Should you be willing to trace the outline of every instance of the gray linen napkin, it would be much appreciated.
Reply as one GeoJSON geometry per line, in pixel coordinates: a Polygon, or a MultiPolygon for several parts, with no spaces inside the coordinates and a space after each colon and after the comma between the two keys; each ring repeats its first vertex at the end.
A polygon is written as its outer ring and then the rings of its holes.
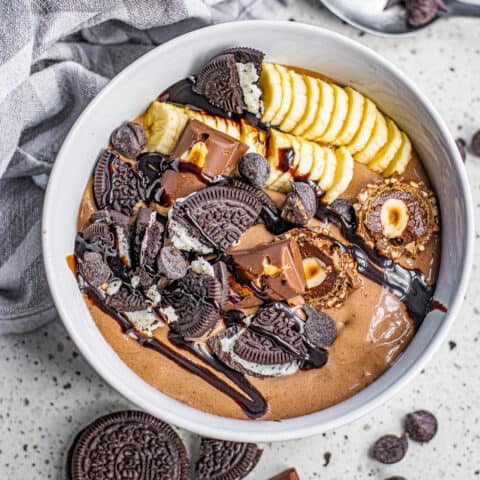
{"type": "Polygon", "coordinates": [[[108,80],[139,56],[155,46],[184,32],[216,22],[241,19],[269,17],[290,0],[1,0],[0,5],[0,162],[0,334],[19,333],[34,329],[55,318],[56,314],[48,289],[42,262],[40,237],[42,201],[50,170],[64,138],[77,117],[108,80]]]}

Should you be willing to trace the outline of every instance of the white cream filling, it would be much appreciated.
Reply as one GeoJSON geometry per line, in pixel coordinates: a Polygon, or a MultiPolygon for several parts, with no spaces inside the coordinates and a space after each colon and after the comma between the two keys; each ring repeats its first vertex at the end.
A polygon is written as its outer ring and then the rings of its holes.
{"type": "Polygon", "coordinates": [[[230,355],[230,357],[248,371],[264,376],[272,376],[274,377],[295,374],[299,368],[298,362],[294,361],[285,364],[263,365],[248,361],[237,355],[233,350],[236,342],[244,332],[243,329],[236,334],[229,338],[225,337],[220,340],[220,344],[222,351],[230,355]]]}
{"type": "Polygon", "coordinates": [[[126,266],[129,267],[131,266],[131,261],[129,249],[129,243],[123,228],[119,226],[115,226],[116,237],[117,241],[117,246],[118,254],[121,259],[126,266]]]}
{"type": "Polygon", "coordinates": [[[124,314],[137,330],[151,337],[154,330],[160,327],[164,326],[164,322],[160,319],[156,313],[150,310],[144,310],[142,311],[128,312],[124,312],[124,314]]]}
{"type": "Polygon", "coordinates": [[[105,291],[106,295],[112,296],[118,293],[122,284],[122,282],[119,278],[115,280],[111,281],[108,285],[105,291]]]}
{"type": "Polygon", "coordinates": [[[202,257],[198,257],[200,258],[194,260],[191,264],[190,266],[191,270],[197,273],[212,276],[214,276],[214,270],[212,265],[202,257]]]}
{"type": "Polygon", "coordinates": [[[161,297],[160,293],[159,293],[156,285],[151,285],[153,286],[150,286],[146,293],[147,298],[151,300],[154,306],[156,306],[159,302],[160,304],[161,297]]]}
{"type": "Polygon", "coordinates": [[[143,237],[140,249],[140,265],[143,266],[145,261],[145,253],[147,249],[148,245],[148,229],[152,226],[155,221],[156,217],[156,213],[153,211],[150,215],[148,226],[143,237]]]}
{"type": "Polygon", "coordinates": [[[260,113],[262,109],[262,103],[261,98],[262,92],[257,84],[259,78],[254,63],[236,63],[237,70],[241,89],[242,89],[243,97],[247,111],[256,114],[260,113]]]}
{"type": "Polygon", "coordinates": [[[174,322],[178,321],[178,317],[175,310],[172,306],[167,306],[169,307],[161,308],[159,309],[160,313],[167,319],[168,323],[174,322]]]}
{"type": "Polygon", "coordinates": [[[173,220],[170,220],[169,225],[169,231],[171,236],[171,240],[174,246],[178,249],[185,251],[195,251],[204,254],[211,253],[213,249],[200,242],[197,238],[191,236],[186,228],[181,224],[173,220]]]}

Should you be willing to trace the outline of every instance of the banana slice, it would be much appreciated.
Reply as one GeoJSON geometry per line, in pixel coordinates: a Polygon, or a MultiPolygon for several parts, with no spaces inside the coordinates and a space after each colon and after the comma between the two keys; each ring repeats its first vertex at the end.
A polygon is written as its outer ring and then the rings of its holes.
{"type": "Polygon", "coordinates": [[[361,163],[366,164],[371,161],[380,149],[386,144],[388,137],[388,132],[387,127],[386,120],[382,113],[377,110],[377,116],[375,124],[370,138],[365,146],[360,152],[356,153],[354,157],[355,161],[361,163]]]}
{"type": "Polygon", "coordinates": [[[333,183],[322,198],[322,202],[329,204],[338,198],[348,187],[353,177],[354,169],[354,159],[346,147],[340,147],[335,151],[336,161],[336,169],[333,183]]]}
{"type": "Polygon", "coordinates": [[[291,81],[293,95],[290,107],[285,117],[279,127],[284,131],[291,132],[297,124],[304,114],[307,103],[307,88],[305,83],[303,77],[291,69],[288,73],[289,73],[291,81]]]}
{"type": "Polygon", "coordinates": [[[249,152],[259,153],[263,156],[267,155],[266,154],[266,132],[260,129],[254,127],[244,119],[240,119],[240,141],[245,144],[249,146],[249,152]]]}
{"type": "Polygon", "coordinates": [[[293,134],[298,135],[302,135],[314,122],[319,103],[320,93],[320,87],[316,78],[306,75],[301,76],[306,86],[306,94],[307,100],[304,112],[297,124],[292,131],[293,134]]]}
{"type": "Polygon", "coordinates": [[[226,123],[227,129],[226,133],[233,138],[237,139],[235,140],[240,140],[241,136],[241,131],[240,124],[236,121],[233,120],[229,118],[224,119],[225,123],[226,123]]]}
{"type": "Polygon", "coordinates": [[[262,91],[262,97],[264,109],[261,120],[265,123],[270,123],[280,108],[282,101],[282,80],[278,71],[272,63],[264,62],[262,65],[262,69],[259,82],[259,86],[262,91]]]}
{"type": "Polygon", "coordinates": [[[335,145],[346,145],[350,143],[360,126],[363,114],[364,104],[365,99],[362,95],[350,87],[346,87],[345,90],[348,96],[348,112],[344,123],[340,131],[332,143],[335,145]]]}
{"type": "Polygon", "coordinates": [[[271,169],[269,178],[267,181],[267,186],[272,185],[275,180],[286,172],[290,167],[283,164],[283,157],[282,152],[286,149],[291,149],[291,144],[288,134],[283,133],[278,130],[271,128],[270,131],[267,153],[267,160],[269,161],[271,169]]]}
{"type": "Polygon", "coordinates": [[[317,110],[315,114],[315,118],[313,124],[304,132],[302,136],[309,140],[313,140],[321,136],[324,132],[329,124],[331,118],[334,105],[334,91],[331,85],[321,80],[316,79],[320,92],[317,110]]]}
{"type": "Polygon", "coordinates": [[[292,82],[291,77],[288,70],[281,65],[276,64],[275,67],[279,73],[281,80],[282,95],[282,99],[280,107],[272,119],[271,122],[272,125],[280,125],[284,119],[290,109],[290,107],[293,102],[293,95],[292,82]]]}
{"type": "Polygon", "coordinates": [[[368,163],[368,167],[378,173],[382,173],[388,166],[395,156],[400,147],[401,147],[402,141],[401,133],[396,124],[389,118],[387,119],[388,137],[387,142],[377,153],[373,159],[368,163]]]}
{"type": "Polygon", "coordinates": [[[334,104],[333,113],[329,124],[325,132],[324,132],[315,140],[326,143],[331,143],[334,141],[344,125],[348,111],[348,96],[343,88],[334,84],[331,84],[334,92],[334,104]]]}
{"type": "Polygon", "coordinates": [[[203,122],[203,116],[204,114],[200,111],[189,108],[188,109],[187,107],[186,112],[190,118],[196,119],[199,121],[203,122]]]}
{"type": "MultiPolygon", "coordinates": [[[[222,117],[217,116],[213,117],[213,119],[215,121],[215,125],[213,128],[223,133],[227,133],[228,127],[228,126],[225,119],[222,117]]],[[[209,125],[208,122],[207,125],[209,125]]]]}
{"type": "Polygon", "coordinates": [[[291,191],[291,184],[293,180],[294,180],[292,176],[289,172],[286,172],[277,178],[273,184],[267,186],[267,189],[268,188],[275,191],[283,193],[287,193],[291,191]]]}
{"type": "Polygon", "coordinates": [[[382,174],[384,177],[388,177],[395,173],[402,174],[406,168],[410,160],[412,151],[412,146],[409,137],[403,132],[401,132],[402,142],[401,146],[388,166],[382,174]]]}
{"type": "Polygon", "coordinates": [[[186,109],[166,102],[153,101],[145,113],[143,121],[147,139],[146,151],[168,154],[172,151],[185,127],[189,118],[186,112],[186,109]]]}
{"type": "Polygon", "coordinates": [[[297,167],[295,171],[295,178],[300,178],[305,180],[309,179],[309,175],[312,168],[313,162],[313,153],[314,143],[305,140],[299,137],[300,145],[300,160],[297,167]]]}
{"type": "Polygon", "coordinates": [[[377,112],[377,107],[372,101],[365,97],[362,119],[358,130],[351,141],[347,146],[352,155],[362,150],[365,146],[370,138],[375,124],[377,112]]]}
{"type": "Polygon", "coordinates": [[[294,180],[294,176],[298,170],[302,158],[301,151],[301,144],[298,138],[292,135],[286,134],[282,134],[289,144],[289,148],[293,149],[293,155],[291,159],[290,167],[285,171],[286,167],[285,165],[281,166],[284,173],[275,179],[275,181],[270,184],[267,183],[269,188],[276,191],[286,193],[291,190],[291,182],[294,180]]]}
{"type": "Polygon", "coordinates": [[[312,168],[309,174],[309,179],[315,182],[319,181],[323,173],[325,165],[325,154],[324,149],[319,145],[313,142],[313,159],[312,168]]]}
{"type": "Polygon", "coordinates": [[[335,178],[336,166],[337,161],[335,154],[331,148],[327,147],[322,147],[325,154],[325,167],[320,180],[318,183],[319,187],[324,191],[328,191],[333,184],[335,178]]]}

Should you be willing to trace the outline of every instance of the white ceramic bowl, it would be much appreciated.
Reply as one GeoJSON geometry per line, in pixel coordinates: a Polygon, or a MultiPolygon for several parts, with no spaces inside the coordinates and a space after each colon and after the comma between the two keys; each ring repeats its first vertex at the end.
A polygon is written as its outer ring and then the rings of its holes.
{"type": "Polygon", "coordinates": [[[458,312],[463,299],[472,262],[473,233],[474,229],[472,204],[465,170],[453,139],[440,116],[428,100],[402,72],[374,52],[347,38],[317,27],[287,22],[250,21],[223,24],[195,31],[175,39],[155,49],[136,61],[113,79],[85,110],[71,130],[58,156],[51,175],[45,201],[43,219],[43,249],[48,280],[57,309],[69,333],[79,349],[97,372],[117,390],[139,407],[164,420],[202,435],[238,441],[275,441],[303,437],[319,433],[352,421],[372,410],[395,393],[420,371],[442,341],[458,312]],[[204,413],[170,398],[147,384],[123,363],[102,336],[91,318],[71,271],[67,268],[66,257],[73,251],[77,213],[81,196],[100,149],[106,145],[112,129],[125,120],[137,117],[164,88],[197,70],[211,55],[225,48],[238,45],[254,47],[266,52],[268,60],[315,70],[354,87],[371,98],[409,134],[426,166],[439,198],[442,216],[442,260],[435,297],[449,307],[446,315],[436,311],[429,315],[405,352],[389,370],[370,386],[346,401],[319,412],[279,422],[234,420],[204,413]]]}

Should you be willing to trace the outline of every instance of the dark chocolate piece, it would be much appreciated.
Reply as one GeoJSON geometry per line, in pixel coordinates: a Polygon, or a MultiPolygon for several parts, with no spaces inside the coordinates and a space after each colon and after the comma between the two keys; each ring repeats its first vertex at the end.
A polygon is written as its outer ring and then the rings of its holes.
{"type": "Polygon", "coordinates": [[[314,191],[308,183],[304,182],[293,182],[292,186],[292,190],[287,196],[283,206],[281,215],[283,219],[297,225],[306,225],[314,215],[316,210],[316,196],[314,191]]]}
{"type": "Polygon", "coordinates": [[[270,165],[266,158],[257,153],[250,152],[242,157],[239,163],[238,169],[241,176],[248,182],[255,187],[259,189],[264,187],[270,175],[270,165]]]}
{"type": "Polygon", "coordinates": [[[126,478],[174,480],[189,480],[189,469],[187,453],[182,441],[173,429],[169,425],[146,413],[135,411],[120,411],[97,419],[78,435],[72,448],[70,464],[68,468],[72,480],[104,480],[126,478]]]}
{"type": "Polygon", "coordinates": [[[200,447],[199,458],[196,465],[196,480],[240,480],[246,477],[253,469],[259,461],[263,451],[254,443],[244,443],[202,438],[200,447]]]}
{"type": "Polygon", "coordinates": [[[255,288],[261,291],[262,295],[273,300],[285,300],[303,294],[305,290],[305,278],[300,251],[295,239],[287,239],[269,243],[262,244],[247,250],[237,250],[231,252],[232,260],[235,267],[235,275],[240,282],[249,282],[255,288]]]}
{"type": "Polygon", "coordinates": [[[335,323],[331,317],[324,313],[307,304],[303,307],[307,317],[305,324],[305,335],[308,341],[316,348],[322,348],[330,346],[335,340],[337,335],[337,331],[335,323]]]}
{"type": "Polygon", "coordinates": [[[245,105],[236,66],[235,54],[230,53],[218,55],[209,60],[199,73],[194,87],[194,91],[199,94],[203,95],[214,105],[221,108],[227,112],[242,114],[245,105]]]}
{"type": "Polygon", "coordinates": [[[112,146],[122,155],[129,158],[136,158],[146,146],[146,135],[142,126],[135,122],[125,122],[112,132],[111,139],[112,146]]]}
{"type": "Polygon", "coordinates": [[[400,437],[393,435],[386,435],[379,438],[374,444],[372,452],[373,457],[378,461],[385,464],[392,464],[398,462],[403,459],[408,448],[408,442],[407,437],[405,434],[400,437]]]}
{"type": "Polygon", "coordinates": [[[475,155],[480,157],[480,130],[473,135],[471,142],[471,147],[472,151],[475,155]]]}
{"type": "Polygon", "coordinates": [[[112,273],[111,269],[105,261],[100,253],[92,252],[86,252],[82,258],[81,267],[81,272],[84,279],[94,287],[98,287],[107,282],[109,279],[112,273]]]}
{"type": "Polygon", "coordinates": [[[275,476],[270,478],[270,480],[300,480],[300,478],[295,468],[291,468],[287,470],[286,470],[275,476]]]}
{"type": "Polygon", "coordinates": [[[179,250],[172,246],[162,247],[157,258],[157,263],[158,273],[165,276],[168,280],[177,280],[183,278],[187,271],[187,264],[183,256],[179,250]]]}
{"type": "Polygon", "coordinates": [[[190,234],[194,236],[201,242],[211,247],[225,252],[238,242],[243,233],[254,224],[261,210],[262,206],[256,197],[242,190],[226,186],[213,186],[192,194],[184,200],[175,204],[172,216],[172,220],[179,222],[187,228],[190,234]]]}
{"type": "Polygon", "coordinates": [[[436,417],[430,412],[424,410],[420,410],[408,414],[405,419],[405,430],[411,440],[418,442],[429,442],[436,435],[438,428],[438,423],[436,417]]]}

